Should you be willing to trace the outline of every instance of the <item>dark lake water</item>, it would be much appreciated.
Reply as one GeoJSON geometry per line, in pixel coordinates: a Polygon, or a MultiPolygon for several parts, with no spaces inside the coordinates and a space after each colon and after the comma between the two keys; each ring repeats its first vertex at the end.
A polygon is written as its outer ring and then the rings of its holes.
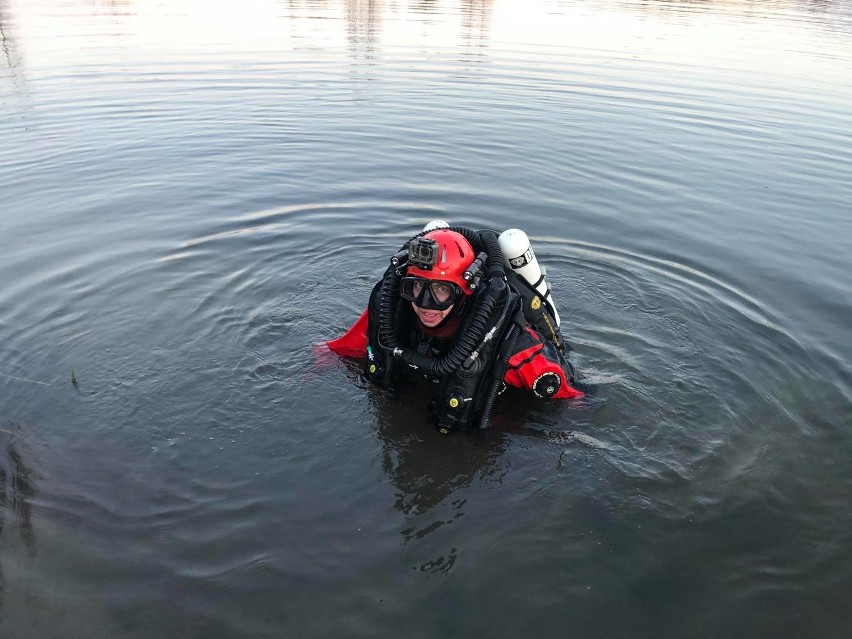
{"type": "Polygon", "coordinates": [[[401,1],[0,0],[0,633],[1,637],[644,637],[845,638],[852,626],[852,1],[688,1],[471,0],[401,1]],[[524,228],[549,274],[580,377],[596,391],[582,402],[541,404],[516,395],[498,402],[494,429],[473,436],[441,437],[427,423],[423,392],[396,399],[364,384],[356,367],[316,347],[354,322],[392,251],[434,217],[473,227],[524,228]]]}

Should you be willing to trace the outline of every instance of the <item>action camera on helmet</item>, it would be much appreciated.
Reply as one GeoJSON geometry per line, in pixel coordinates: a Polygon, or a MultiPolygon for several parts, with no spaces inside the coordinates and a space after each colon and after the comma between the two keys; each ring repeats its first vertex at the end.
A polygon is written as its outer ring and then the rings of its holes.
{"type": "Polygon", "coordinates": [[[435,240],[422,238],[416,238],[410,241],[408,249],[409,253],[408,259],[409,265],[425,270],[429,270],[438,262],[438,244],[435,240]]]}

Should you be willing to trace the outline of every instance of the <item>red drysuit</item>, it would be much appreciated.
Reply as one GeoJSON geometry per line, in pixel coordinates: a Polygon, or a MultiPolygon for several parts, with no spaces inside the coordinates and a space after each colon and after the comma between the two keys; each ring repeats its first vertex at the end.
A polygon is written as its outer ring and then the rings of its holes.
{"type": "MultiPolygon", "coordinates": [[[[514,353],[510,356],[503,380],[507,385],[532,390],[538,397],[573,399],[583,397],[584,393],[572,386],[573,378],[573,371],[570,364],[556,347],[528,325],[517,339],[514,353]]],[[[328,343],[330,349],[341,356],[361,358],[366,357],[368,341],[367,334],[368,314],[366,310],[344,336],[328,343]]]]}

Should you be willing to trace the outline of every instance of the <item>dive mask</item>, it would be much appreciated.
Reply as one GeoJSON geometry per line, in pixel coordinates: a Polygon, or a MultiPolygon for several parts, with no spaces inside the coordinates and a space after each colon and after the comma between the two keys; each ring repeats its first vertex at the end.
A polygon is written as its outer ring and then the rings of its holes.
{"type": "Polygon", "coordinates": [[[422,309],[443,311],[454,305],[463,294],[460,288],[452,282],[433,280],[417,277],[405,277],[401,279],[400,290],[400,296],[404,299],[412,302],[422,309]]]}

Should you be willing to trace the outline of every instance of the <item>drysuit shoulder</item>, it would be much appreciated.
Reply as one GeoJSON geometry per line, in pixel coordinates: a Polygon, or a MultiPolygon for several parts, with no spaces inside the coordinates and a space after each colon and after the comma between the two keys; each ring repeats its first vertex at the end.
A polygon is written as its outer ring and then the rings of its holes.
{"type": "Polygon", "coordinates": [[[521,334],[516,343],[516,351],[510,356],[503,381],[510,386],[532,390],[535,395],[542,398],[577,399],[583,397],[584,393],[573,386],[573,369],[568,361],[552,342],[546,339],[539,333],[528,326],[521,334]]]}
{"type": "Polygon", "coordinates": [[[349,330],[342,336],[327,343],[330,350],[341,356],[358,358],[366,356],[368,341],[368,312],[366,309],[349,330]]]}

